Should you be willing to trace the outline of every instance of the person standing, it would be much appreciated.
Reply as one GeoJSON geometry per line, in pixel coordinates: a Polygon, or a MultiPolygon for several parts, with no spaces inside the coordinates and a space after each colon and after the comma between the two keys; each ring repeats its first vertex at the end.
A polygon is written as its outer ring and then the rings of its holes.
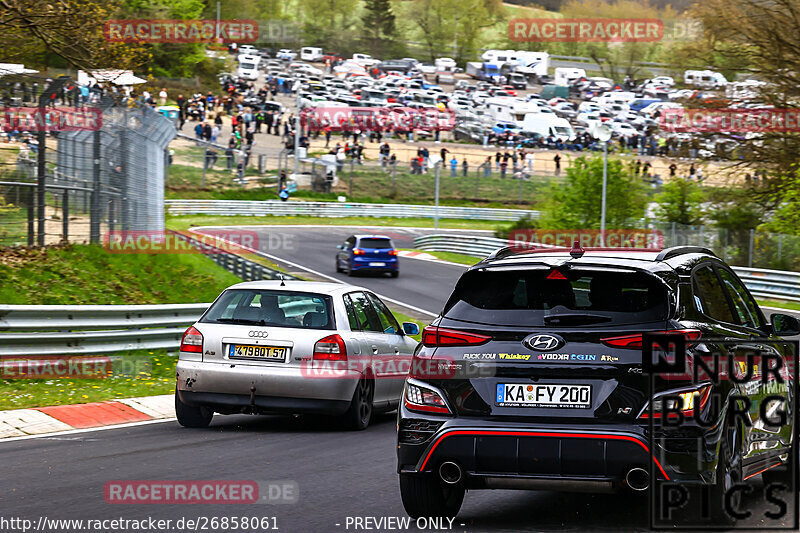
{"type": "Polygon", "coordinates": [[[464,158],[462,162],[462,173],[463,177],[467,177],[468,175],[469,166],[468,162],[466,158],[464,158]]]}
{"type": "Polygon", "coordinates": [[[483,177],[485,178],[489,178],[491,174],[492,165],[492,161],[491,156],[487,156],[486,160],[483,165],[483,177]]]}
{"type": "Polygon", "coordinates": [[[168,94],[165,88],[162,88],[160,92],[159,93],[159,106],[165,106],[167,101],[168,95],[168,94]]]}
{"type": "Polygon", "coordinates": [[[451,174],[453,178],[457,177],[457,171],[458,163],[457,159],[454,154],[450,160],[451,174]]]}
{"type": "Polygon", "coordinates": [[[500,168],[501,178],[505,178],[508,166],[508,161],[504,158],[500,163],[500,168]]]}
{"type": "Polygon", "coordinates": [[[555,176],[559,176],[560,175],[561,167],[560,162],[561,164],[561,158],[560,154],[556,153],[553,160],[555,164],[555,176]]]}
{"type": "Polygon", "coordinates": [[[673,162],[669,165],[669,174],[670,178],[674,178],[676,174],[677,169],[677,165],[673,162]]]}

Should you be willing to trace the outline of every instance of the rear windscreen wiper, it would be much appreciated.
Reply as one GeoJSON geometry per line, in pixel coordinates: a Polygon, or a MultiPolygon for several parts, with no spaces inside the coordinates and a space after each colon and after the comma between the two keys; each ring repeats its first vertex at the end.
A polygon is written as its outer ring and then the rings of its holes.
{"type": "Polygon", "coordinates": [[[214,321],[220,323],[242,324],[243,325],[250,325],[265,326],[266,322],[263,320],[238,319],[230,318],[219,318],[214,321]]]}
{"type": "Polygon", "coordinates": [[[560,313],[556,314],[546,315],[543,319],[546,325],[567,325],[592,324],[611,321],[611,318],[606,316],[600,315],[580,313],[560,313]]]}

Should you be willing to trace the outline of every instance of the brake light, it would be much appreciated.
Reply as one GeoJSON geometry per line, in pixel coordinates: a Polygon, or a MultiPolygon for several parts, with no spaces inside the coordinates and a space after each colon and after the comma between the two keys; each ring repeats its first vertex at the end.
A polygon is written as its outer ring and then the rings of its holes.
{"type": "Polygon", "coordinates": [[[397,250],[393,249],[389,251],[388,254],[392,256],[397,256],[398,254],[397,250]]]}
{"type": "Polygon", "coordinates": [[[447,405],[442,396],[438,391],[420,385],[420,384],[407,382],[406,387],[404,404],[408,409],[416,411],[437,413],[450,414],[450,410],[447,405]]]}
{"type": "Polygon", "coordinates": [[[548,280],[566,280],[568,279],[563,273],[558,270],[555,269],[550,272],[546,278],[548,280]]]}
{"type": "Polygon", "coordinates": [[[346,346],[344,341],[340,335],[334,334],[323,338],[316,342],[314,346],[313,360],[342,361],[346,361],[347,357],[346,346]]]}
{"type": "MultiPolygon", "coordinates": [[[[643,346],[643,334],[634,334],[625,336],[602,338],[601,342],[607,346],[628,349],[641,349],[643,346]]],[[[654,334],[681,334],[685,337],[687,341],[697,341],[701,336],[701,331],[692,329],[677,329],[673,330],[647,332],[654,334]]]]}
{"type": "MultiPolygon", "coordinates": [[[[680,414],[674,411],[680,411],[681,416],[694,416],[695,409],[701,412],[710,399],[711,385],[703,385],[694,389],[670,391],[660,393],[654,398],[652,410],[653,414],[653,418],[658,419],[662,418],[666,406],[668,418],[677,418],[680,414]]],[[[649,405],[646,405],[639,417],[645,419],[650,418],[650,412],[649,405]]]]}
{"type": "Polygon", "coordinates": [[[428,326],[423,329],[422,336],[422,344],[427,347],[446,346],[462,346],[481,345],[491,340],[491,336],[476,334],[434,326],[428,326]]]}
{"type": "Polygon", "coordinates": [[[355,255],[364,255],[365,253],[365,251],[361,249],[357,248],[354,248],[352,252],[354,256],[355,255]]]}
{"type": "Polygon", "coordinates": [[[180,351],[185,352],[202,353],[203,349],[203,336],[196,328],[192,326],[185,331],[181,340],[180,351]]]}

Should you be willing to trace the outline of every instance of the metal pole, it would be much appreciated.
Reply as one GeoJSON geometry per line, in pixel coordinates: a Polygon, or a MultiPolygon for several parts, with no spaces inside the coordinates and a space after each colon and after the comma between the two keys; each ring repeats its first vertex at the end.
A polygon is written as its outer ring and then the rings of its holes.
{"type": "Polygon", "coordinates": [[[608,149],[608,141],[603,141],[603,148],[604,153],[603,162],[602,196],[601,205],[601,241],[605,247],[606,210],[607,180],[607,171],[608,149]]]}
{"type": "Polygon", "coordinates": [[[300,127],[300,92],[298,89],[296,96],[296,107],[295,128],[294,151],[294,170],[295,178],[296,180],[299,173],[299,149],[300,127]]]}
{"type": "Polygon", "coordinates": [[[27,190],[28,201],[27,220],[27,226],[28,238],[27,240],[28,246],[33,246],[34,242],[34,227],[35,196],[33,187],[28,187],[27,190]]]}
{"type": "Polygon", "coordinates": [[[438,230],[439,218],[439,204],[440,182],[440,175],[441,161],[437,161],[435,165],[435,194],[434,229],[438,230]]]}
{"type": "Polygon", "coordinates": [[[216,5],[216,38],[217,42],[219,41],[220,37],[220,13],[221,5],[219,1],[218,1],[216,5]]]}
{"type": "Polygon", "coordinates": [[[396,197],[397,193],[396,184],[396,162],[392,162],[394,163],[389,163],[391,164],[392,180],[392,198],[396,197]]]}
{"type": "Polygon", "coordinates": [[[101,154],[100,150],[101,146],[100,138],[101,132],[98,130],[94,132],[93,147],[93,190],[91,194],[90,231],[90,242],[97,245],[100,241],[101,209],[100,191],[101,187],[101,154]]]}
{"type": "MultiPolygon", "coordinates": [[[[479,184],[480,174],[482,171],[481,167],[484,165],[480,165],[477,168],[476,172],[475,189],[475,193],[474,198],[477,200],[479,197],[479,184]]],[[[486,163],[483,164],[485,165],[486,163]]]]}
{"type": "Polygon", "coordinates": [[[748,265],[749,269],[753,267],[753,257],[754,247],[755,229],[750,229],[749,242],[748,265]]]}
{"type": "Polygon", "coordinates": [[[63,193],[62,210],[62,225],[63,241],[68,243],[69,229],[69,197],[68,190],[65,189],[63,193]]]}
{"type": "Polygon", "coordinates": [[[204,150],[203,160],[202,183],[202,188],[205,189],[206,185],[206,175],[208,163],[208,147],[205,147],[204,150]]]}
{"type": "Polygon", "coordinates": [[[348,197],[352,197],[353,192],[354,164],[352,159],[351,157],[350,164],[351,168],[350,171],[348,189],[348,197]]]}
{"type": "Polygon", "coordinates": [[[523,197],[523,181],[522,172],[520,172],[519,183],[519,202],[522,203],[523,197]]]}
{"type": "MultiPolygon", "coordinates": [[[[37,242],[38,246],[45,246],[45,195],[46,191],[45,187],[46,171],[46,131],[38,131],[37,174],[37,216],[38,220],[37,237],[37,242]]],[[[44,109],[40,109],[44,116],[44,109]]]]}

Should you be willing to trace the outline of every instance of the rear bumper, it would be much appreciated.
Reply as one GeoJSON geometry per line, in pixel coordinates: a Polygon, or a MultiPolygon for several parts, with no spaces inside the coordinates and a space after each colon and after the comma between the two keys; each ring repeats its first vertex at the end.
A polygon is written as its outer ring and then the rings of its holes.
{"type": "Polygon", "coordinates": [[[398,472],[406,474],[436,473],[443,462],[453,462],[461,466],[469,488],[526,488],[524,483],[529,482],[531,488],[557,488],[598,492],[623,488],[627,474],[634,468],[644,469],[655,479],[693,483],[706,483],[712,481],[715,462],[711,461],[698,468],[698,455],[707,457],[707,450],[685,449],[677,453],[668,442],[655,446],[655,453],[651,453],[650,441],[644,428],[635,425],[555,424],[438,417],[412,412],[401,405],[398,424],[398,472]]]}
{"type": "Polygon", "coordinates": [[[357,257],[353,257],[351,261],[351,269],[354,271],[364,271],[368,270],[381,271],[398,271],[398,262],[397,258],[387,259],[363,258],[357,257]],[[384,265],[379,265],[375,266],[374,263],[384,263],[384,265]]]}
{"type": "Polygon", "coordinates": [[[218,412],[242,412],[237,408],[257,406],[264,411],[326,413],[337,414],[345,411],[351,401],[361,373],[354,371],[341,371],[334,377],[319,377],[297,366],[264,366],[179,360],[176,367],[177,391],[183,402],[192,405],[219,406],[218,412]]]}

